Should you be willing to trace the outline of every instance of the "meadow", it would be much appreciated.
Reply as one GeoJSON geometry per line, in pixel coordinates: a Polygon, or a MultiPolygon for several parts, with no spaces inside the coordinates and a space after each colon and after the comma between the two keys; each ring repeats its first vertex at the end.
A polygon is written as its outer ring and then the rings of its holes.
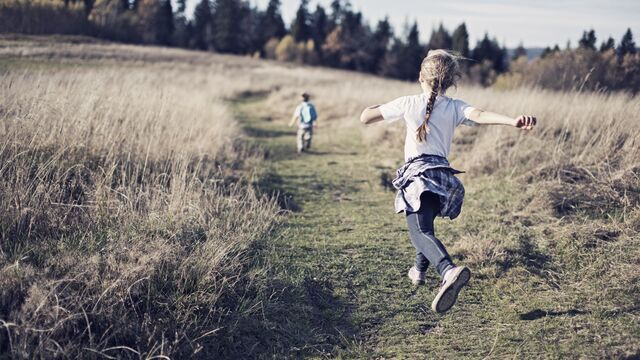
{"type": "Polygon", "coordinates": [[[476,106],[513,115],[530,112],[540,118],[540,125],[530,133],[499,127],[459,129],[450,159],[468,189],[461,217],[454,221],[438,220],[437,231],[457,261],[470,267],[475,276],[452,312],[439,317],[428,310],[438,282],[432,271],[426,287],[414,288],[404,276],[414,256],[402,215],[394,215],[389,181],[402,160],[402,125],[365,127],[357,121],[363,107],[420,91],[418,85],[347,72],[173,49],[120,45],[78,37],[37,37],[3,36],[0,42],[0,358],[327,358],[631,358],[640,354],[639,272],[640,242],[640,136],[635,127],[640,111],[640,99],[624,93],[559,92],[530,88],[507,90],[461,85],[450,93],[476,106]],[[302,90],[311,92],[321,118],[311,154],[295,155],[294,131],[285,126],[302,90]]]}

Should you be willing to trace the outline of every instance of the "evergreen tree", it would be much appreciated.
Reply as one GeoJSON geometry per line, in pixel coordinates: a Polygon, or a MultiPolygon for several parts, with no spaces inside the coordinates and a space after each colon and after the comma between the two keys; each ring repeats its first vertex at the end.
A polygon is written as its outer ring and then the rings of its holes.
{"type": "Polygon", "coordinates": [[[590,31],[584,31],[582,37],[579,41],[579,47],[585,49],[596,50],[596,39],[595,32],[592,28],[590,31]]]}
{"type": "Polygon", "coordinates": [[[214,5],[213,28],[213,41],[214,47],[217,51],[225,53],[241,53],[242,49],[241,42],[243,14],[239,0],[217,0],[214,5]]]}
{"type": "Polygon", "coordinates": [[[548,56],[561,51],[559,46],[557,43],[553,48],[547,47],[543,50],[540,56],[542,58],[544,58],[548,56]]]}
{"type": "Polygon", "coordinates": [[[209,0],[201,0],[199,4],[195,8],[194,12],[193,29],[194,36],[193,36],[195,48],[206,50],[210,48],[212,44],[212,29],[213,19],[212,12],[209,0]]]}
{"type": "Polygon", "coordinates": [[[372,70],[377,73],[381,71],[381,67],[386,55],[388,49],[390,44],[393,39],[393,30],[389,21],[388,17],[383,18],[385,19],[379,21],[373,34],[372,39],[373,39],[372,43],[373,47],[372,52],[372,70]]]}
{"type": "Polygon", "coordinates": [[[83,0],[84,4],[85,11],[88,16],[91,12],[93,8],[95,1],[96,0],[83,0]]]}
{"type": "Polygon", "coordinates": [[[382,68],[382,74],[388,76],[406,80],[417,80],[425,50],[419,41],[419,32],[417,23],[415,21],[413,26],[405,25],[407,35],[405,41],[396,40],[385,58],[382,68]]]}
{"type": "Polygon", "coordinates": [[[521,57],[527,57],[527,52],[522,43],[522,41],[514,51],[512,58],[512,60],[516,60],[521,57]]]}
{"type": "Polygon", "coordinates": [[[484,38],[478,42],[472,53],[472,58],[478,62],[481,63],[486,60],[490,61],[493,69],[498,73],[502,73],[506,70],[505,57],[505,51],[499,45],[495,37],[493,40],[489,39],[488,34],[485,32],[484,38]]]}
{"type": "Polygon", "coordinates": [[[329,17],[331,27],[330,31],[334,29],[336,26],[340,25],[343,13],[342,3],[341,0],[333,0],[330,5],[331,10],[331,14],[330,19],[329,17]]]}
{"type": "Polygon", "coordinates": [[[185,15],[186,5],[186,0],[176,0],[177,7],[174,16],[173,23],[174,29],[172,37],[172,42],[175,46],[184,48],[189,47],[190,40],[189,36],[191,35],[192,29],[189,29],[190,22],[187,19],[185,15]]]}
{"type": "Polygon", "coordinates": [[[452,38],[444,27],[441,22],[437,30],[435,28],[432,32],[428,45],[429,49],[447,49],[447,50],[452,48],[452,38]]]}
{"type": "Polygon", "coordinates": [[[176,47],[186,48],[190,47],[191,38],[192,34],[192,25],[190,21],[188,21],[184,15],[180,13],[177,13],[174,19],[174,30],[173,35],[172,42],[176,47]]]}
{"type": "Polygon", "coordinates": [[[196,47],[195,40],[195,32],[194,21],[187,21],[185,27],[183,41],[184,46],[188,47],[189,48],[194,48],[196,47]]]}
{"type": "Polygon", "coordinates": [[[376,28],[373,35],[373,39],[377,42],[383,44],[383,47],[386,49],[390,41],[393,37],[393,30],[389,21],[388,17],[383,18],[385,19],[380,20],[377,24],[376,28]]]}
{"type": "Polygon", "coordinates": [[[241,30],[237,36],[234,53],[242,54],[252,54],[261,52],[265,43],[263,31],[261,27],[261,23],[264,16],[257,8],[251,7],[249,2],[241,1],[238,3],[239,7],[239,13],[238,17],[241,21],[239,28],[241,30]]]}
{"type": "Polygon", "coordinates": [[[300,42],[305,41],[311,38],[310,19],[308,8],[308,0],[301,0],[300,5],[296,13],[296,16],[291,26],[291,32],[296,42],[300,42]]]}
{"type": "Polygon", "coordinates": [[[419,31],[417,22],[415,22],[411,28],[407,37],[407,47],[405,55],[406,56],[405,73],[403,78],[409,80],[417,80],[423,58],[425,54],[425,50],[419,41],[419,31]]]}
{"type": "MultiPolygon", "coordinates": [[[[504,72],[508,70],[509,64],[508,55],[507,57],[508,52],[505,44],[500,50],[501,50],[502,59],[502,63],[503,69],[502,67],[502,72],[504,72]]],[[[526,54],[526,49],[525,52],[526,54]]]]}
{"type": "Polygon", "coordinates": [[[159,10],[156,16],[156,21],[154,22],[156,35],[156,43],[164,45],[170,45],[172,41],[172,37],[174,32],[174,26],[173,11],[172,7],[171,0],[161,0],[160,3],[159,10]]]}
{"type": "Polygon", "coordinates": [[[385,57],[380,65],[379,73],[386,77],[398,78],[402,78],[401,70],[401,66],[402,60],[401,61],[402,54],[405,48],[405,44],[398,38],[394,38],[391,46],[389,50],[385,53],[385,57]]]}
{"type": "Polygon", "coordinates": [[[615,49],[615,40],[611,37],[609,37],[607,41],[602,43],[599,50],[601,52],[605,52],[611,49],[615,49]]]}
{"type": "Polygon", "coordinates": [[[349,56],[353,64],[350,68],[357,70],[371,73],[375,71],[375,60],[372,55],[376,45],[372,40],[372,34],[370,28],[364,24],[362,12],[353,12],[348,2],[344,12],[344,19],[342,25],[346,31],[349,56]]]}
{"type": "Polygon", "coordinates": [[[270,38],[274,37],[279,39],[286,35],[286,29],[281,14],[280,5],[281,7],[281,0],[270,0],[267,7],[261,22],[260,28],[266,40],[270,38]]]}
{"type": "Polygon", "coordinates": [[[371,39],[370,29],[362,24],[362,13],[351,11],[350,7],[343,8],[343,18],[340,25],[335,28],[328,36],[323,48],[323,52],[325,56],[325,60],[329,65],[358,71],[371,72],[375,71],[372,54],[374,45],[371,39]]]}
{"type": "Polygon", "coordinates": [[[314,42],[317,51],[321,54],[322,45],[323,45],[326,39],[328,32],[328,18],[324,8],[319,4],[318,4],[314,13],[312,17],[312,24],[311,28],[312,32],[312,38],[314,42]]]}
{"type": "Polygon", "coordinates": [[[457,27],[454,31],[452,35],[452,47],[453,51],[457,52],[460,56],[467,57],[469,56],[469,36],[466,28],[466,24],[464,22],[457,27]]]}
{"type": "Polygon", "coordinates": [[[354,33],[360,30],[363,26],[362,17],[362,13],[352,11],[348,2],[343,10],[341,25],[351,32],[354,33]]]}
{"type": "Polygon", "coordinates": [[[623,36],[617,49],[617,53],[619,57],[623,57],[628,54],[636,54],[636,46],[633,40],[633,36],[630,28],[629,27],[623,36]]]}

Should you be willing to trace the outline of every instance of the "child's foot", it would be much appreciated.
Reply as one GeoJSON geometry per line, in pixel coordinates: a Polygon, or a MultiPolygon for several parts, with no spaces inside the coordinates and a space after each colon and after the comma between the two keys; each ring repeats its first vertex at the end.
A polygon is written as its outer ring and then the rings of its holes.
{"type": "Polygon", "coordinates": [[[440,289],[432,304],[432,310],[438,313],[442,313],[448,311],[456,302],[458,294],[462,288],[469,280],[471,276],[470,270],[464,266],[458,266],[460,267],[455,267],[449,270],[445,275],[440,289]]]}
{"type": "Polygon", "coordinates": [[[421,285],[425,284],[426,272],[421,272],[417,270],[415,266],[414,266],[410,268],[408,272],[408,276],[411,280],[414,285],[421,285]]]}

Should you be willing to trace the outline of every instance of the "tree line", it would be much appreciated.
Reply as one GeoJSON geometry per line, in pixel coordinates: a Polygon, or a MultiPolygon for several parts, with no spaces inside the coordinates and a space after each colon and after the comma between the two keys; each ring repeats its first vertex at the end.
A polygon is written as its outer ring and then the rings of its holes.
{"type": "Polygon", "coordinates": [[[396,34],[387,17],[371,27],[366,21],[362,13],[353,9],[349,1],[333,0],[328,9],[319,4],[310,10],[308,0],[302,0],[291,24],[287,26],[282,18],[280,0],[270,0],[265,10],[254,7],[246,0],[199,0],[191,17],[185,15],[185,0],[178,0],[175,7],[171,0],[52,0],[29,4],[19,0],[14,0],[14,17],[22,9],[21,21],[14,21],[14,29],[7,23],[2,30],[31,33],[54,32],[57,26],[62,33],[81,33],[124,42],[163,45],[234,54],[248,54],[260,57],[347,69],[413,81],[422,58],[429,48],[446,48],[477,61],[490,60],[497,73],[506,70],[505,55],[507,51],[487,35],[471,50],[466,26],[463,22],[451,34],[441,25],[432,31],[428,44],[421,43],[417,22],[405,24],[403,34],[396,34]],[[48,17],[49,26],[42,27],[28,22],[30,15],[34,20],[47,17],[35,14],[44,10],[58,11],[57,16],[48,17]]]}
{"type": "Polygon", "coordinates": [[[624,90],[636,95],[640,90],[640,57],[631,30],[627,29],[617,44],[613,37],[608,37],[598,45],[595,30],[584,31],[576,47],[572,48],[569,42],[563,50],[559,45],[545,48],[540,57],[531,62],[515,56],[509,64],[509,71],[496,77],[494,85],[510,88],[525,85],[538,86],[558,90],[624,90]]]}
{"type": "MultiPolygon", "coordinates": [[[[471,48],[467,28],[464,22],[450,32],[441,24],[432,30],[427,42],[422,44],[417,22],[405,23],[400,34],[396,33],[387,17],[370,26],[360,11],[355,11],[348,0],[333,0],[327,9],[319,4],[311,10],[308,0],[301,0],[294,19],[287,27],[282,17],[280,0],[270,0],[265,9],[259,9],[245,0],[198,0],[193,15],[187,17],[185,0],[44,0],[34,3],[22,0],[4,0],[0,5],[0,31],[7,32],[85,34],[123,42],[163,45],[233,54],[248,54],[252,56],[353,70],[406,80],[415,80],[421,60],[429,49],[439,48],[452,50],[469,61],[463,61],[464,72],[467,79],[486,86],[494,84],[501,76],[513,75],[510,68],[518,58],[526,57],[526,50],[521,44],[514,52],[512,58],[507,58],[507,49],[488,33],[471,48]]],[[[572,49],[570,45],[561,50],[559,46],[545,49],[540,60],[548,66],[552,59],[574,56],[576,51],[597,54],[614,54],[615,61],[590,61],[591,66],[626,66],[626,72],[631,64],[638,64],[638,57],[630,28],[618,44],[611,38],[603,41],[597,50],[595,31],[585,31],[576,49],[572,49]]],[[[518,72],[535,62],[521,60],[517,65],[518,72]]]]}

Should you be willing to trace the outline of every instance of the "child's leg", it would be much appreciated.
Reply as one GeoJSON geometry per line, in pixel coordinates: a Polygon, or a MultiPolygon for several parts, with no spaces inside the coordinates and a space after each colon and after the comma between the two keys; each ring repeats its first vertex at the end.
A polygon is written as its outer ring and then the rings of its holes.
{"type": "Polygon", "coordinates": [[[296,139],[297,145],[297,151],[300,152],[304,149],[304,142],[303,144],[304,138],[304,130],[298,127],[296,139]]]}
{"type": "MultiPolygon", "coordinates": [[[[443,244],[435,237],[434,230],[434,220],[439,211],[439,200],[438,195],[429,192],[425,192],[421,197],[421,208],[415,213],[407,212],[406,214],[411,240],[417,251],[424,256],[429,263],[433,264],[442,278],[446,270],[455,267],[443,244]]],[[[416,263],[419,259],[419,254],[416,259],[416,263]]]]}
{"type": "Polygon", "coordinates": [[[428,259],[418,250],[416,248],[416,254],[415,265],[416,269],[420,272],[424,272],[427,270],[429,263],[428,259]]]}
{"type": "Polygon", "coordinates": [[[312,128],[308,128],[306,131],[305,136],[305,149],[310,149],[312,137],[312,128]]]}

